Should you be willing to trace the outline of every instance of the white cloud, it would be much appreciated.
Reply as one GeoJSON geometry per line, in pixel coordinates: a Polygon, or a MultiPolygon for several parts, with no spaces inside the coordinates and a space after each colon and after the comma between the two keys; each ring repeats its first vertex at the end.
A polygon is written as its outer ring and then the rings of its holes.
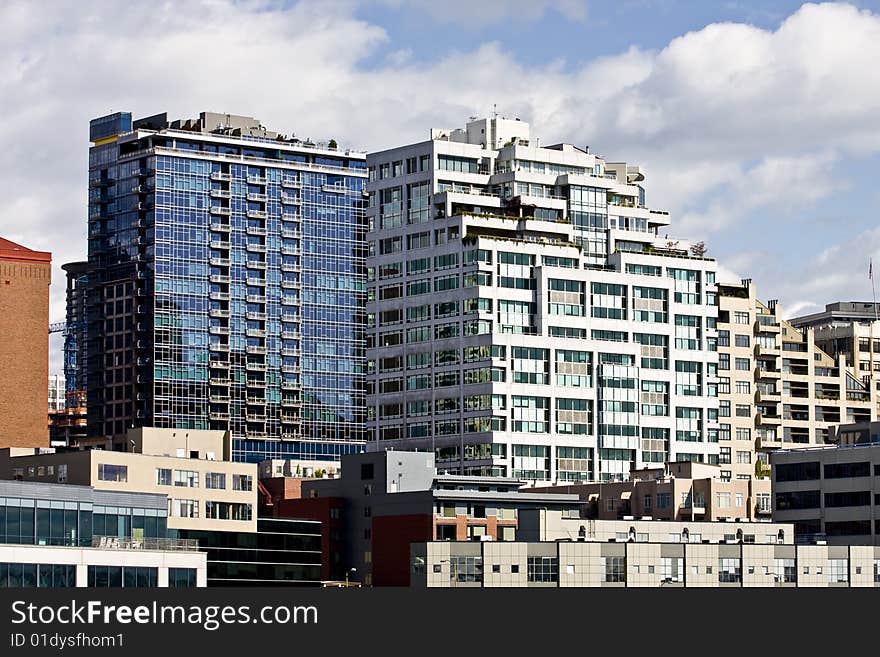
{"type": "MultiPolygon", "coordinates": [[[[457,126],[470,114],[487,114],[495,103],[506,114],[529,120],[544,144],[565,138],[615,159],[642,163],[647,171],[650,204],[673,211],[670,234],[705,239],[718,256],[712,235],[722,227],[736,226],[746,214],[765,209],[775,211],[797,198],[800,209],[840,189],[835,173],[856,159],[880,151],[880,68],[869,64],[880,60],[880,17],[848,5],[805,5],[773,31],[725,22],[679,36],[657,52],[638,48],[575,65],[561,61],[538,65],[518,59],[498,43],[475,44],[427,62],[393,42],[382,27],[357,18],[353,2],[305,2],[291,6],[274,2],[207,0],[201,2],[115,3],[84,1],[52,4],[52,12],[37,3],[9,1],[0,4],[0,91],[5,115],[0,127],[0,234],[55,254],[52,319],[63,318],[63,276],[58,264],[85,256],[87,121],[114,110],[129,110],[140,116],[162,111],[185,118],[205,109],[255,115],[272,129],[305,137],[331,137],[356,148],[377,149],[424,137],[431,126],[457,126]]],[[[454,18],[472,11],[474,21],[530,20],[557,10],[573,21],[586,18],[585,2],[418,2],[416,6],[454,18]]],[[[798,301],[824,302],[823,293],[846,296],[846,279],[801,291],[802,272],[780,271],[770,284],[798,301]]],[[[440,39],[444,20],[436,15],[440,39]]],[[[61,368],[56,354],[51,369],[61,368]]]]}

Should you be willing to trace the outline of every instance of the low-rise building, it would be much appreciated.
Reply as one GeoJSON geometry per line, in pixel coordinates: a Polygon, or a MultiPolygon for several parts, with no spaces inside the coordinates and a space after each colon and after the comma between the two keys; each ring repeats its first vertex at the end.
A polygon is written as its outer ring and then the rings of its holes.
{"type": "Polygon", "coordinates": [[[515,541],[518,514],[525,509],[548,508],[576,517],[580,515],[580,500],[574,495],[547,493],[524,487],[525,481],[509,478],[440,474],[436,472],[433,453],[388,451],[343,456],[341,477],[337,479],[311,480],[302,483],[303,500],[286,502],[288,512],[301,517],[328,517],[335,520],[342,537],[343,551],[339,557],[331,557],[336,565],[333,579],[343,579],[346,573],[366,585],[387,586],[405,586],[409,584],[409,543],[438,540],[515,541]]]}
{"type": "Polygon", "coordinates": [[[644,518],[680,521],[753,520],[769,520],[771,513],[770,481],[766,479],[729,479],[721,474],[723,468],[714,465],[686,461],[672,462],[631,472],[630,481],[588,483],[556,486],[537,489],[544,491],[576,494],[585,503],[584,512],[585,517],[607,520],[611,519],[644,518]]]}
{"type": "Polygon", "coordinates": [[[206,586],[207,555],[199,551],[197,541],[179,539],[167,526],[167,505],[165,496],[156,494],[102,491],[92,487],[15,481],[0,481],[0,587],[131,587],[206,586]]]}
{"type": "Polygon", "coordinates": [[[850,545],[880,545],[880,441],[880,421],[838,426],[831,435],[839,444],[798,450],[782,450],[774,453],[771,458],[773,479],[773,517],[775,521],[793,523],[798,541],[825,541],[829,544],[850,545]]]}
{"type": "Polygon", "coordinates": [[[256,464],[230,462],[230,434],[223,431],[209,431],[139,428],[128,431],[126,442],[107,446],[112,448],[77,451],[56,451],[52,449],[0,449],[0,479],[14,479],[87,485],[103,490],[150,492],[167,495],[169,508],[169,528],[178,529],[255,532],[256,528],[256,464]]]}
{"type": "Polygon", "coordinates": [[[509,587],[551,588],[560,587],[731,587],[880,587],[880,548],[869,546],[796,545],[789,544],[622,542],[557,541],[503,543],[431,542],[412,545],[411,557],[412,587],[509,587]]]}

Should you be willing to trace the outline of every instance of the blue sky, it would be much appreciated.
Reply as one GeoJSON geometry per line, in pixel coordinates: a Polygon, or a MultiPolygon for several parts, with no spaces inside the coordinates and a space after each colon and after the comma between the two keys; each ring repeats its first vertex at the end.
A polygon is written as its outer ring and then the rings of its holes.
{"type": "MultiPolygon", "coordinates": [[[[205,110],[255,115],[271,129],[313,138],[334,138],[353,148],[380,149],[425,138],[429,128],[461,126],[468,116],[498,112],[527,120],[541,140],[587,144],[610,160],[642,164],[647,172],[648,205],[671,212],[670,236],[705,240],[727,278],[752,277],[762,298],[780,298],[784,313],[806,312],[838,299],[870,299],[867,259],[880,260],[879,192],[875,183],[880,169],[880,66],[880,2],[805,4],[790,2],[663,0],[444,0],[205,0],[141,2],[54,1],[50,13],[39,2],[8,0],[0,4],[0,90],[5,116],[0,128],[0,235],[55,254],[50,317],[64,319],[64,279],[59,265],[86,256],[87,120],[119,109],[143,116],[163,111],[186,118],[205,110]]],[[[60,370],[60,341],[53,340],[51,371],[60,370]]]]}

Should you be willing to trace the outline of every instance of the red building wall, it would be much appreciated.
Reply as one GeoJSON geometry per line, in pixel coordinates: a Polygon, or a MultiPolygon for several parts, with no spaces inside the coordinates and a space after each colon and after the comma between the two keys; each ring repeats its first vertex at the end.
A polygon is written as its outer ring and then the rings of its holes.
{"type": "Polygon", "coordinates": [[[372,521],[372,573],[374,586],[410,586],[410,543],[432,541],[434,537],[433,514],[414,514],[412,515],[386,516],[373,516],[372,521]]]}

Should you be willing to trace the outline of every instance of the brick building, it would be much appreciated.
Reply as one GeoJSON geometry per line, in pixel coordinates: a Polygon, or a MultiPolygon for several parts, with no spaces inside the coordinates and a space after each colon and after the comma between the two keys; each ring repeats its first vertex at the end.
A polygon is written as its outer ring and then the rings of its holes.
{"type": "Polygon", "coordinates": [[[0,447],[47,447],[49,443],[46,417],[47,407],[49,287],[51,279],[51,253],[35,251],[0,237],[0,347],[0,447]]]}

